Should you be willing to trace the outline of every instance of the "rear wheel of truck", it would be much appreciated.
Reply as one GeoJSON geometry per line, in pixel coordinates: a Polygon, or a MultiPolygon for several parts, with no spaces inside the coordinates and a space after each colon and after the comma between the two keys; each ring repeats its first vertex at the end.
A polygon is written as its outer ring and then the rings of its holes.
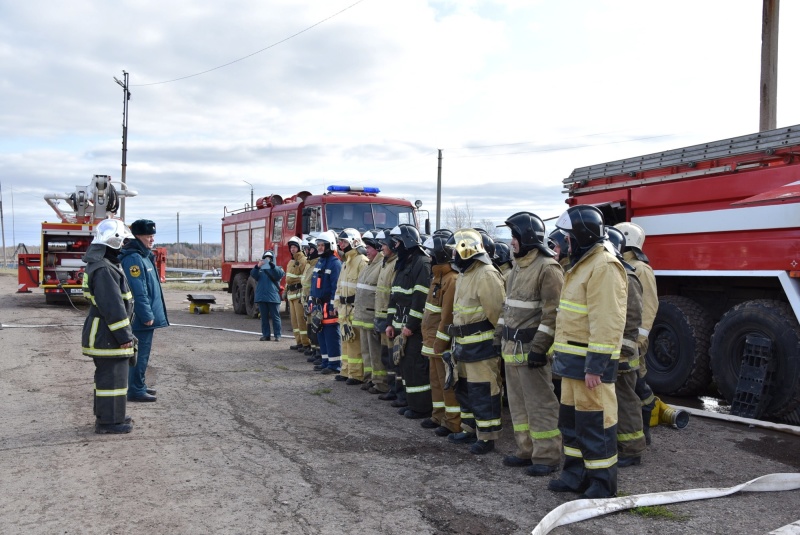
{"type": "Polygon", "coordinates": [[[256,280],[249,277],[246,284],[246,295],[245,299],[246,307],[246,314],[252,318],[257,318],[259,315],[259,309],[255,301],[255,296],[257,285],[258,284],[256,280]]]}
{"type": "Polygon", "coordinates": [[[235,275],[232,282],[232,300],[234,312],[237,314],[247,314],[246,303],[246,287],[248,278],[248,274],[242,272],[235,275]]]}
{"type": "Polygon", "coordinates": [[[705,309],[693,300],[680,296],[664,296],[659,299],[659,308],[649,336],[649,348],[646,356],[647,370],[646,381],[656,393],[683,396],[697,394],[707,387],[711,378],[708,350],[713,323],[705,309]]]}
{"type": "Polygon", "coordinates": [[[741,303],[725,313],[715,327],[710,350],[714,379],[720,392],[728,402],[733,403],[739,381],[747,337],[752,336],[768,341],[770,360],[763,395],[770,396],[758,417],[789,417],[800,405],[800,334],[800,326],[789,304],[772,300],[754,300],[741,303]]]}

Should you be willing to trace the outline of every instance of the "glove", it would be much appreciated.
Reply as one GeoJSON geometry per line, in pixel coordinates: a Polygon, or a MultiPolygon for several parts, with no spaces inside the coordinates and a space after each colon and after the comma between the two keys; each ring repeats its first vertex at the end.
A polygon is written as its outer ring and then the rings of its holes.
{"type": "Polygon", "coordinates": [[[343,323],[341,331],[341,339],[346,342],[349,342],[355,339],[356,334],[354,329],[351,325],[347,323],[343,323]]]}
{"type": "Polygon", "coordinates": [[[445,380],[443,385],[444,389],[450,389],[454,386],[458,379],[455,363],[455,361],[450,351],[447,351],[442,354],[442,358],[445,366],[445,380]]]}
{"type": "Polygon", "coordinates": [[[135,367],[137,363],[138,359],[138,339],[134,338],[133,343],[133,347],[134,351],[133,356],[129,358],[129,367],[135,367]]]}
{"type": "Polygon", "coordinates": [[[541,353],[537,353],[532,351],[528,353],[527,361],[529,368],[537,368],[545,366],[548,362],[546,354],[541,353]]]}
{"type": "Polygon", "coordinates": [[[312,312],[310,316],[309,328],[315,333],[319,333],[322,328],[322,312],[320,308],[315,308],[312,312]]]}
{"type": "Polygon", "coordinates": [[[404,350],[406,341],[404,336],[401,334],[394,338],[393,351],[393,362],[395,366],[398,366],[404,355],[404,350]]]}

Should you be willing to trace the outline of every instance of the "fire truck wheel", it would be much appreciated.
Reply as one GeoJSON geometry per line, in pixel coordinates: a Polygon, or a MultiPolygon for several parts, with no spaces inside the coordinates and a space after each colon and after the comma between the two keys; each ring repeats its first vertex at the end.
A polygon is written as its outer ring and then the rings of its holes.
{"type": "Polygon", "coordinates": [[[259,310],[258,306],[255,302],[255,296],[257,284],[256,279],[248,278],[246,285],[245,300],[247,315],[253,318],[259,318],[259,310]]]}
{"type": "Polygon", "coordinates": [[[247,273],[237,273],[234,277],[232,283],[232,299],[234,312],[237,314],[246,314],[246,303],[245,299],[246,295],[246,287],[248,278],[249,278],[247,273]]]}
{"type": "MultiPolygon", "coordinates": [[[[800,404],[800,363],[797,358],[800,351],[800,327],[789,304],[772,300],[753,300],[737,305],[725,313],[715,327],[710,350],[713,375],[720,393],[730,402],[734,400],[741,371],[747,336],[752,335],[768,339],[771,347],[763,352],[772,361],[766,364],[768,370],[765,381],[767,391],[759,392],[759,397],[752,393],[747,394],[748,403],[754,403],[765,394],[770,399],[760,407],[758,417],[766,416],[780,418],[791,414],[800,404]]],[[[750,357],[749,366],[761,364],[763,359],[750,357]]],[[[757,368],[753,373],[758,374],[757,368]]]]}
{"type": "Polygon", "coordinates": [[[647,369],[646,381],[656,393],[684,396],[697,394],[707,387],[711,378],[709,363],[708,350],[713,323],[705,309],[693,300],[679,296],[665,296],[660,298],[658,312],[649,336],[650,340],[646,357],[647,369]]]}

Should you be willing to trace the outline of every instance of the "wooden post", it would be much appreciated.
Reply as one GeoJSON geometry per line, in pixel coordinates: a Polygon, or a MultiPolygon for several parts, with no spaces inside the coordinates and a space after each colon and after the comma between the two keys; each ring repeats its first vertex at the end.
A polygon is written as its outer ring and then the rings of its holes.
{"type": "Polygon", "coordinates": [[[772,130],[776,128],[777,102],[777,77],[778,55],[779,15],[780,0],[763,0],[762,30],[761,66],[760,89],[760,122],[759,127],[760,131],[772,130]]]}

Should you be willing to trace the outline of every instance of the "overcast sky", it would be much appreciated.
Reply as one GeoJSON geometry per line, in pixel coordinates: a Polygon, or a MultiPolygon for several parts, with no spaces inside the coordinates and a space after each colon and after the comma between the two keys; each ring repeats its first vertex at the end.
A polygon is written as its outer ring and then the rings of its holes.
{"type": "MultiPolygon", "coordinates": [[[[574,168],[758,131],[761,0],[679,0],[668,2],[581,0],[357,0],[99,1],[0,1],[0,169],[6,244],[39,244],[39,222],[57,220],[43,199],[45,193],[70,193],[99,173],[121,177],[122,90],[112,78],[130,72],[127,184],[140,194],[126,202],[126,221],[144,217],[158,221],[158,243],[176,241],[180,216],[180,241],[198,243],[201,224],[204,243],[219,242],[223,209],[241,208],[250,201],[250,182],[257,198],[274,193],[288,196],[304,189],[318,194],[331,184],[374,185],[388,195],[421,200],[435,221],[437,149],[443,149],[442,209],[468,201],[477,220],[485,218],[499,224],[513,212],[530,209],[546,219],[565,210],[562,181],[574,168]]],[[[800,32],[793,31],[800,17],[800,2],[782,2],[779,57],[778,127],[800,123],[800,32]]]]}

